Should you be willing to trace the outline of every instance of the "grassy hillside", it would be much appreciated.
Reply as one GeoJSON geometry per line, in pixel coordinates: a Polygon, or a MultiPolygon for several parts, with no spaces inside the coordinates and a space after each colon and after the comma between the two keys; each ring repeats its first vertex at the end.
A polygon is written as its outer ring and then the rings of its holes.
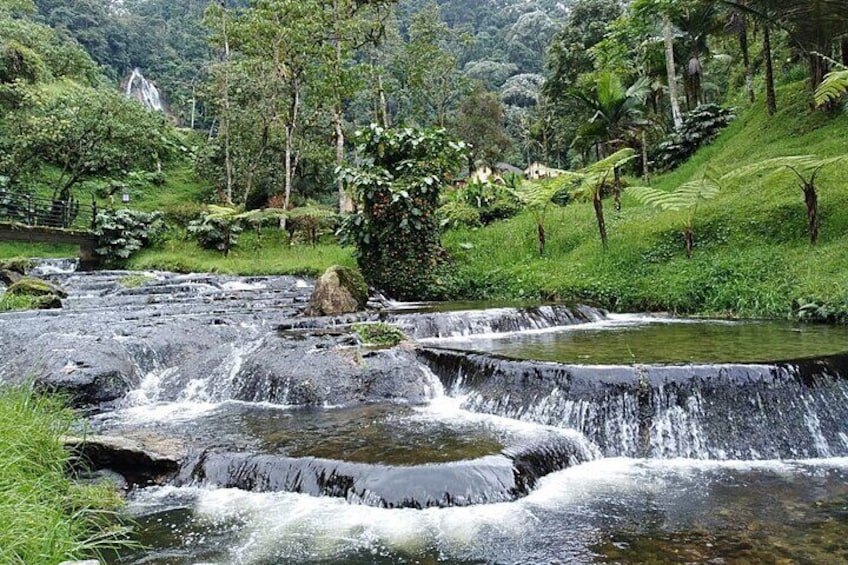
{"type": "MultiPolygon", "coordinates": [[[[591,204],[577,203],[551,211],[547,227],[549,244],[544,258],[535,254],[535,225],[528,214],[478,230],[462,230],[449,233],[444,240],[455,259],[455,292],[463,297],[496,298],[517,296],[588,300],[616,310],[655,310],[754,317],[779,317],[798,313],[799,307],[818,318],[848,320],[848,169],[836,165],[820,174],[819,188],[822,235],[819,246],[811,248],[806,235],[806,215],[801,191],[790,171],[725,183],[719,197],[700,208],[696,221],[696,249],[691,261],[685,257],[681,227],[682,213],[655,211],[625,196],[621,214],[614,213],[611,202],[604,203],[611,243],[606,254],[601,248],[591,204]]],[[[702,150],[682,168],[654,180],[654,186],[668,190],[701,175],[707,167],[719,175],[768,158],[797,154],[816,154],[823,157],[848,153],[848,116],[828,116],[810,111],[809,96],[799,84],[780,91],[780,113],[769,119],[762,103],[746,111],[710,146],[702,150]]]]}

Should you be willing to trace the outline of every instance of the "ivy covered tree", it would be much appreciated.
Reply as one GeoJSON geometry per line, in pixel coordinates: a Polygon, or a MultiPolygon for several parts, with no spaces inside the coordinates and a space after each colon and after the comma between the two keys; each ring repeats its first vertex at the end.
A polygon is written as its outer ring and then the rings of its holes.
{"type": "Polygon", "coordinates": [[[345,180],[353,189],[360,204],[359,211],[347,217],[344,228],[347,240],[355,245],[358,264],[367,282],[391,297],[403,300],[419,300],[437,297],[435,275],[441,252],[439,221],[436,214],[441,188],[465,158],[466,148],[464,143],[451,140],[443,129],[420,129],[414,128],[388,129],[373,125],[355,134],[359,156],[359,166],[345,170],[345,180]]]}

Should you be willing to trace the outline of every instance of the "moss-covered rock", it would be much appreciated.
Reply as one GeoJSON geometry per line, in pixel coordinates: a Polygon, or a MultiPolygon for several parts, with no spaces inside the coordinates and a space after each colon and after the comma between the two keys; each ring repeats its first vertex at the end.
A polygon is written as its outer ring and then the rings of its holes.
{"type": "Polygon", "coordinates": [[[398,328],[389,324],[378,322],[372,323],[362,323],[353,325],[352,330],[365,344],[383,347],[393,347],[408,339],[406,335],[398,328]]]}
{"type": "Polygon", "coordinates": [[[32,259],[21,257],[15,257],[13,258],[7,259],[0,261],[0,271],[11,271],[25,276],[34,266],[34,262],[32,259]]]}
{"type": "Polygon", "coordinates": [[[337,265],[329,268],[316,283],[311,297],[307,315],[316,316],[332,316],[360,311],[365,308],[368,298],[368,288],[361,274],[356,270],[337,265]]]}
{"type": "Polygon", "coordinates": [[[6,292],[13,296],[20,296],[25,295],[38,297],[49,296],[54,296],[60,298],[66,298],[67,294],[63,289],[58,286],[38,278],[30,277],[25,277],[8,287],[6,292]]]}

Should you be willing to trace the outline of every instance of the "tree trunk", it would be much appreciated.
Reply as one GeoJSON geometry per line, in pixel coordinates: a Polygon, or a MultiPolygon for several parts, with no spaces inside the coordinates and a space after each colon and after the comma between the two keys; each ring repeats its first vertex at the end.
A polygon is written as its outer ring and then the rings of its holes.
{"type": "Polygon", "coordinates": [[[776,114],[777,109],[772,56],[771,45],[771,36],[769,27],[767,24],[763,26],[763,52],[765,68],[766,93],[768,113],[772,116],[776,114]]]}
{"type": "Polygon", "coordinates": [[[621,177],[619,168],[615,166],[614,171],[614,208],[617,213],[621,211],[621,177]]]}
{"type": "Polygon", "coordinates": [[[740,16],[742,19],[742,26],[739,35],[740,50],[742,54],[745,80],[746,90],[750,103],[755,103],[755,92],[753,86],[753,81],[750,58],[750,54],[748,34],[748,19],[744,16],[740,16]]]}
{"type": "MultiPolygon", "coordinates": [[[[335,133],[336,151],[336,165],[339,171],[344,164],[345,154],[345,137],[342,111],[340,106],[336,106],[333,111],[333,117],[335,133]]],[[[354,212],[354,202],[346,190],[342,175],[338,173],[337,184],[339,203],[339,210],[342,214],[354,212]]]]}
{"type": "Polygon", "coordinates": [[[811,83],[812,91],[815,92],[823,81],[829,69],[828,62],[821,55],[814,53],[809,53],[809,62],[811,77],[811,83]]]}
{"type": "Polygon", "coordinates": [[[848,66],[848,35],[842,37],[840,44],[842,63],[844,66],[848,66]]]}
{"type": "Polygon", "coordinates": [[[544,226],[541,222],[537,222],[538,238],[537,249],[540,256],[544,255],[544,251],[546,243],[546,234],[544,226]]]}
{"type": "Polygon", "coordinates": [[[642,162],[643,176],[643,180],[646,184],[650,182],[650,167],[648,161],[648,149],[646,132],[642,129],[641,136],[642,162]]]}
{"type": "Polygon", "coordinates": [[[674,52],[673,33],[670,16],[667,13],[663,15],[663,34],[664,38],[668,86],[673,120],[675,128],[680,128],[683,124],[677,89],[677,83],[676,70],[674,58],[674,52]]]}
{"type": "Polygon", "coordinates": [[[595,193],[593,197],[593,203],[596,216],[603,249],[606,251],[608,247],[607,235],[603,210],[603,205],[601,195],[601,189],[599,188],[595,193]]]}
{"type": "Polygon", "coordinates": [[[691,227],[687,226],[684,231],[685,245],[685,249],[687,258],[690,259],[692,258],[694,246],[694,232],[691,227]]]}
{"type": "MultiPolygon", "coordinates": [[[[291,101],[289,119],[286,125],[285,156],[285,192],[283,209],[288,210],[289,208],[293,184],[293,180],[294,168],[293,164],[294,154],[294,139],[300,104],[300,95],[299,84],[295,81],[292,85],[292,97],[291,101]]],[[[285,230],[285,217],[281,221],[281,227],[285,230]]]]}
{"type": "Polygon", "coordinates": [[[232,205],[233,187],[233,169],[231,153],[229,82],[229,68],[230,50],[227,23],[227,10],[225,2],[222,2],[223,11],[222,20],[222,28],[224,43],[224,94],[223,99],[224,111],[224,115],[221,120],[222,128],[224,132],[225,169],[226,181],[226,187],[225,192],[226,204],[232,205]]]}
{"type": "Polygon", "coordinates": [[[818,211],[817,194],[814,184],[804,182],[803,189],[807,211],[808,226],[811,244],[816,245],[818,241],[819,233],[819,222],[818,211]]]}
{"type": "Polygon", "coordinates": [[[389,129],[390,125],[387,100],[383,83],[382,72],[377,72],[377,81],[379,101],[379,106],[380,120],[384,128],[389,129]]]}

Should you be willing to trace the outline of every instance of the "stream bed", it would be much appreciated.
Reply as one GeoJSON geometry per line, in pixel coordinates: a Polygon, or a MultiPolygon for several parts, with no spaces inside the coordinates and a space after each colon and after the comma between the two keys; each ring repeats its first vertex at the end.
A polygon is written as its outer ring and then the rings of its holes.
{"type": "Polygon", "coordinates": [[[0,380],[12,381],[28,366],[39,384],[68,391],[87,415],[88,433],[180,448],[176,471],[161,480],[131,488],[127,501],[141,548],[106,557],[114,565],[450,563],[819,563],[848,562],[848,328],[767,322],[730,322],[609,314],[583,306],[467,308],[393,305],[381,311],[340,318],[303,318],[312,281],[291,277],[236,277],[150,273],[141,288],[125,288],[125,272],[76,273],[56,267],[47,275],[70,292],[63,311],[0,314],[0,336],[7,350],[0,363],[0,380]],[[361,346],[347,331],[349,322],[393,322],[417,342],[384,351],[361,346]]]}

